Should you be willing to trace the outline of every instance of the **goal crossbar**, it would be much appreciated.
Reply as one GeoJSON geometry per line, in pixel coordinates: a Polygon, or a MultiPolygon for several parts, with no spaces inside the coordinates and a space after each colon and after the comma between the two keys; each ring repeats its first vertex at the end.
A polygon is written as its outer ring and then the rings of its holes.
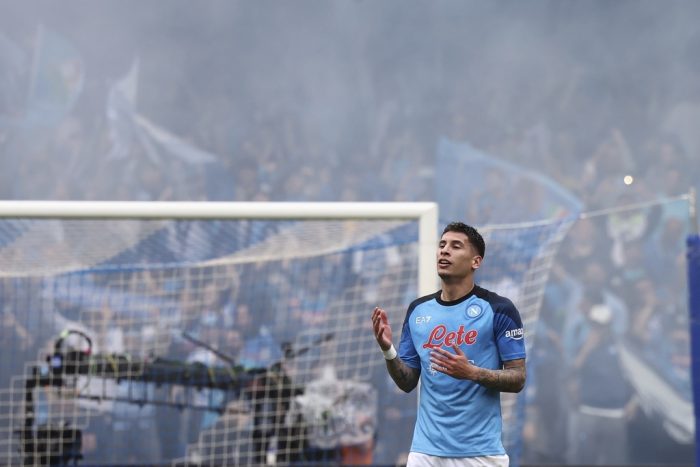
{"type": "Polygon", "coordinates": [[[419,271],[418,294],[423,295],[433,292],[437,284],[435,269],[435,250],[438,239],[438,205],[433,202],[188,202],[177,202],[161,201],[149,202],[127,201],[62,201],[15,200],[0,202],[0,218],[53,219],[150,219],[154,220],[165,219],[197,220],[222,219],[331,220],[383,219],[390,220],[414,220],[418,222],[418,267],[419,271]]]}

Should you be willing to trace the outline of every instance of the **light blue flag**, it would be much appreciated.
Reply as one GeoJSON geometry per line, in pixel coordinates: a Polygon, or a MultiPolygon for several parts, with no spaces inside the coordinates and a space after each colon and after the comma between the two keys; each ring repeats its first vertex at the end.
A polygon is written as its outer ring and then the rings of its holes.
{"type": "Polygon", "coordinates": [[[440,217],[446,221],[461,220],[474,225],[503,224],[562,218],[579,215],[583,206],[581,201],[559,184],[540,173],[514,164],[485,153],[475,148],[467,142],[455,142],[444,139],[439,143],[436,173],[436,198],[440,206],[440,217]]]}

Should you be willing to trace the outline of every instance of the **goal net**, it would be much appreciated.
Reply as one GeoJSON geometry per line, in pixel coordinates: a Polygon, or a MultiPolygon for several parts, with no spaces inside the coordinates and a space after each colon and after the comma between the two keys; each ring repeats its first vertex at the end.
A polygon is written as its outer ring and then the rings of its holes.
{"type": "Polygon", "coordinates": [[[378,392],[374,382],[384,365],[371,332],[370,313],[380,303],[399,324],[408,301],[421,291],[435,290],[436,207],[431,203],[355,203],[220,205],[179,203],[179,212],[167,211],[176,203],[149,205],[128,202],[128,208],[108,203],[26,203],[19,208],[22,213],[0,221],[0,282],[2,313],[2,384],[0,394],[1,463],[11,465],[45,465],[80,460],[92,464],[143,464],[169,462],[186,465],[253,465],[294,462],[337,462],[345,446],[372,445],[378,430],[378,392]],[[421,272],[421,244],[429,246],[429,275],[421,272]]]}
{"type": "MultiPolygon", "coordinates": [[[[575,218],[565,218],[536,222],[486,226],[480,229],[487,246],[486,257],[478,274],[478,281],[480,285],[512,300],[521,315],[525,331],[526,351],[528,355],[532,354],[544,291],[554,259],[560,244],[573,223],[575,218]]],[[[514,466],[519,465],[519,460],[522,450],[522,432],[525,421],[526,390],[517,394],[501,393],[501,402],[503,418],[503,442],[514,466]]]]}
{"type": "MultiPolygon", "coordinates": [[[[0,221],[0,283],[2,314],[0,409],[0,463],[11,465],[43,465],[78,461],[93,464],[252,465],[306,463],[395,463],[409,449],[417,397],[397,392],[390,381],[371,333],[370,312],[380,304],[398,329],[410,300],[437,289],[434,258],[438,235],[436,209],[432,203],[228,203],[121,203],[19,203],[2,206],[4,219],[0,221]]],[[[569,220],[481,228],[488,244],[487,259],[479,273],[479,284],[512,298],[523,315],[527,332],[534,327],[550,263],[569,220]]],[[[503,396],[505,440],[510,454],[517,454],[523,417],[516,397],[503,396]]]]}

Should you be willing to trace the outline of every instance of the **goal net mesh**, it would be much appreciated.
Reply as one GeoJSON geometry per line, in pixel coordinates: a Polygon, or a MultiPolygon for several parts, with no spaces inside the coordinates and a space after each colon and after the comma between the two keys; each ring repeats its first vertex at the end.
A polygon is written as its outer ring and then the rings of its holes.
{"type": "MultiPolygon", "coordinates": [[[[409,449],[417,396],[399,394],[392,388],[371,331],[370,310],[381,304],[397,330],[418,290],[418,222],[384,220],[315,221],[231,220],[134,220],[0,219],[0,305],[2,309],[0,412],[0,463],[11,465],[47,465],[78,460],[91,464],[256,465],[275,463],[360,463],[373,455],[373,463],[393,463],[409,449]]],[[[478,279],[481,285],[514,299],[529,329],[536,319],[551,259],[569,223],[560,222],[482,228],[489,248],[478,279]]],[[[516,397],[503,397],[505,440],[509,450],[517,449],[522,418],[516,397]]]]}

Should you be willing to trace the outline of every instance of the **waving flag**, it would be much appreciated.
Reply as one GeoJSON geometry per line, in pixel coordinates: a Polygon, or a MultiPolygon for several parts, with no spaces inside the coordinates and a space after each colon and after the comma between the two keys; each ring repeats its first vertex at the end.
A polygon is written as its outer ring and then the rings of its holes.
{"type": "Polygon", "coordinates": [[[198,165],[213,163],[218,160],[217,156],[206,151],[198,148],[182,139],[138,113],[136,107],[139,73],[139,62],[137,58],[133,63],[131,68],[124,77],[113,84],[109,92],[107,114],[110,125],[112,145],[112,149],[108,155],[108,159],[120,159],[128,157],[135,144],[139,148],[139,153],[145,153],[151,162],[157,164],[166,163],[169,157],[174,157],[187,164],[198,165]]]}
{"type": "Polygon", "coordinates": [[[476,225],[514,223],[566,217],[579,214],[583,206],[581,201],[556,182],[536,171],[521,167],[485,153],[464,142],[457,142],[442,140],[439,145],[436,172],[436,198],[440,205],[441,217],[446,220],[465,219],[476,225]]]}

